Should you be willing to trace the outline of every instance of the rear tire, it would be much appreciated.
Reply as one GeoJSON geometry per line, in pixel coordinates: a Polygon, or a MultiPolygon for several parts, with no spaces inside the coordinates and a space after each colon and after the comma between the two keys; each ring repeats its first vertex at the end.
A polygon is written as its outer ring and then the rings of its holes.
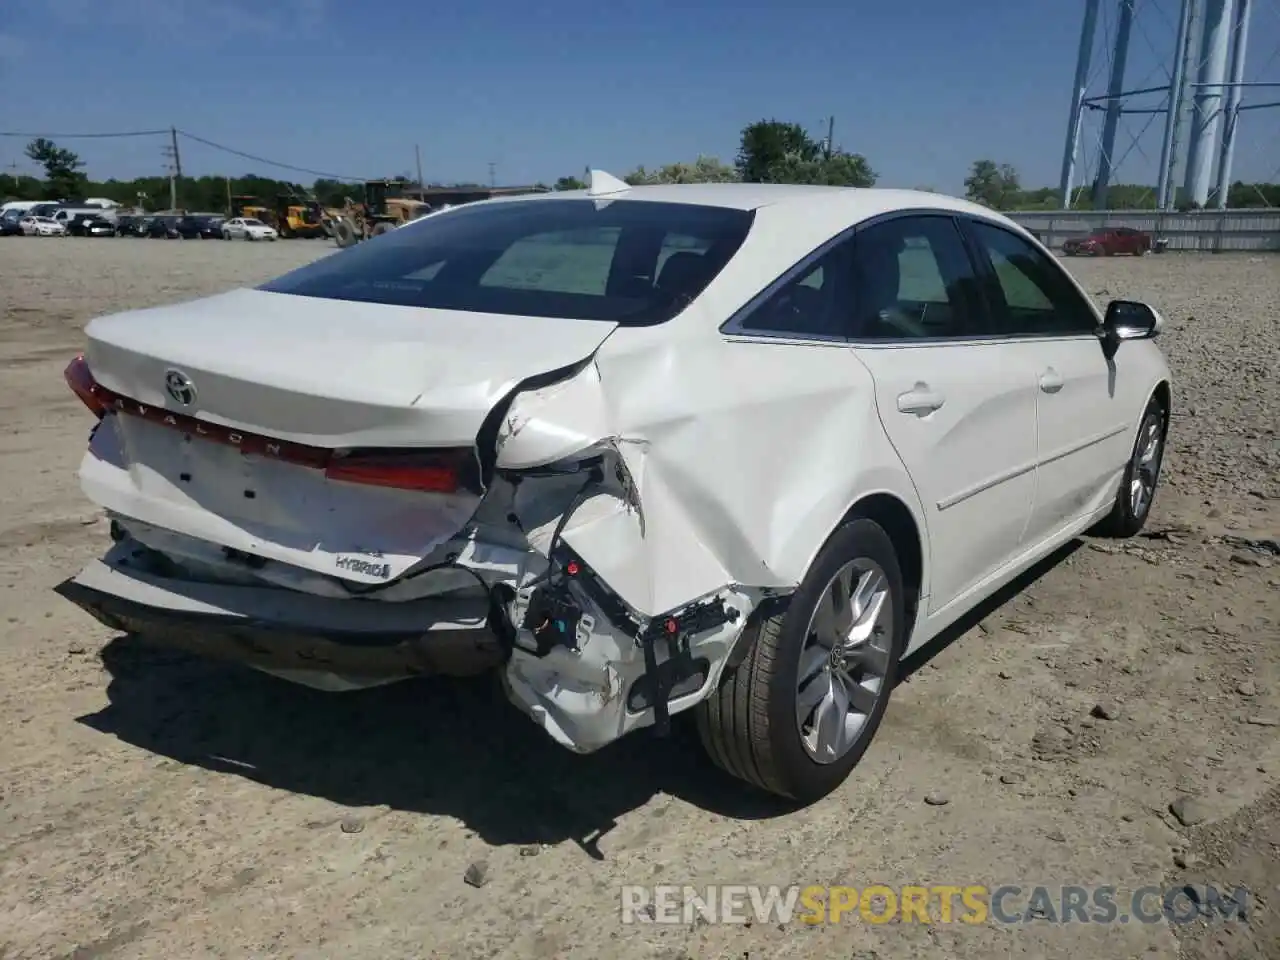
{"type": "Polygon", "coordinates": [[[1163,460],[1168,420],[1167,412],[1159,399],[1152,397],[1145,409],[1130,458],[1123,475],[1112,510],[1091,532],[1098,536],[1117,538],[1129,538],[1141,531],[1149,515],[1156,491],[1163,460]]]}
{"type": "Polygon", "coordinates": [[[889,535],[873,520],[858,518],[837,529],[820,552],[783,613],[765,617],[747,629],[757,631],[746,658],[736,667],[726,667],[717,689],[695,709],[700,740],[713,762],[730,774],[771,793],[807,804],[828,795],[845,781],[870,744],[885,712],[906,642],[905,595],[899,564],[889,535]],[[822,631],[815,628],[820,606],[831,611],[831,621],[850,624],[831,635],[847,637],[846,658],[826,656],[833,648],[821,642],[822,631]],[[824,684],[829,691],[844,690],[844,713],[839,694],[802,706],[824,684]],[[852,590],[836,584],[848,575],[852,590]],[[838,731],[838,736],[823,738],[823,730],[838,731]],[[825,710],[830,724],[818,723],[825,710]],[[865,603],[849,602],[863,593],[865,603]],[[845,590],[844,608],[836,597],[845,590]]]}
{"type": "Polygon", "coordinates": [[[380,222],[374,226],[371,235],[373,238],[389,232],[396,228],[393,224],[386,222],[380,222]]]}

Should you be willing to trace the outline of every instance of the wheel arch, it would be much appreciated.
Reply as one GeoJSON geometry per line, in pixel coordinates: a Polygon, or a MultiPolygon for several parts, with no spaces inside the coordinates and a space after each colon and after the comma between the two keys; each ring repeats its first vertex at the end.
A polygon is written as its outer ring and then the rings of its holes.
{"type": "MultiPolygon", "coordinates": [[[[863,518],[874,521],[884,528],[895,548],[907,593],[904,599],[907,611],[906,626],[908,644],[917,624],[922,603],[928,592],[929,558],[927,547],[927,529],[922,510],[908,478],[894,474],[886,483],[860,486],[862,490],[836,519],[816,542],[810,545],[803,556],[793,555],[798,562],[797,584],[806,575],[824,546],[836,532],[852,520],[863,518]]],[[[754,642],[757,628],[762,620],[783,611],[791,600],[788,593],[768,599],[755,610],[727,659],[727,666],[732,667],[743,661],[754,642]]]]}
{"type": "Polygon", "coordinates": [[[1166,379],[1161,379],[1152,390],[1151,397],[1159,402],[1163,408],[1166,433],[1171,414],[1172,400],[1172,392],[1170,382],[1166,379]]]}
{"type": "Polygon", "coordinates": [[[925,594],[926,558],[923,520],[897,495],[882,491],[863,496],[852,505],[841,520],[840,527],[853,520],[862,518],[874,521],[884,529],[894,546],[907,595],[903,598],[906,609],[906,636],[908,643],[916,625],[921,602],[925,594]]]}
{"type": "Polygon", "coordinates": [[[851,493],[843,499],[843,510],[838,505],[821,520],[815,514],[805,526],[812,530],[821,531],[818,536],[808,538],[802,547],[796,542],[789,554],[786,569],[793,572],[797,584],[807,574],[820,552],[836,531],[854,519],[865,518],[879,523],[890,537],[899,556],[904,582],[908,589],[909,623],[913,628],[915,615],[921,599],[928,594],[929,561],[926,520],[913,484],[903,471],[884,467],[861,477],[851,493]]]}

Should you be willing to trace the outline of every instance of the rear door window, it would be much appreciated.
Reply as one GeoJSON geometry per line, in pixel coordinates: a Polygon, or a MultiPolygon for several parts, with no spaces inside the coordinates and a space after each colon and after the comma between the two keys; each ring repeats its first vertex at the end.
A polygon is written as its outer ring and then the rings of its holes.
{"type": "Polygon", "coordinates": [[[908,340],[950,338],[989,334],[988,318],[979,295],[979,283],[962,237],[951,217],[940,215],[917,215],[894,218],[859,231],[854,241],[854,290],[855,312],[852,336],[860,340],[908,340]]]}

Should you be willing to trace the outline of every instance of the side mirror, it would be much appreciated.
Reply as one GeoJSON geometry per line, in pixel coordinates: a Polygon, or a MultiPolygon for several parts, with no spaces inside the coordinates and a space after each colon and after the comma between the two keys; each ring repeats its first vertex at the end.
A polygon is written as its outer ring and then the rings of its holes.
{"type": "Polygon", "coordinates": [[[1162,316],[1150,305],[1140,301],[1113,300],[1107,306],[1102,327],[1099,333],[1102,338],[1116,345],[1121,341],[1154,338],[1163,330],[1164,322],[1162,316]]]}

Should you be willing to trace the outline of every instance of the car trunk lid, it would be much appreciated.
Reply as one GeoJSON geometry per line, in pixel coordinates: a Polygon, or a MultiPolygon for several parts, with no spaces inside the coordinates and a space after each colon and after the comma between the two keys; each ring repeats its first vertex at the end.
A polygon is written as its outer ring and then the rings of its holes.
{"type": "Polygon", "coordinates": [[[81,470],[82,485],[91,499],[117,514],[261,558],[276,560],[348,580],[379,583],[399,576],[465,525],[482,494],[473,476],[475,438],[490,411],[522,380],[574,365],[590,356],[617,325],[604,322],[478,314],[318,299],[240,289],[198,302],[102,318],[89,324],[85,364],[100,396],[113,412],[96,431],[81,470]]]}

